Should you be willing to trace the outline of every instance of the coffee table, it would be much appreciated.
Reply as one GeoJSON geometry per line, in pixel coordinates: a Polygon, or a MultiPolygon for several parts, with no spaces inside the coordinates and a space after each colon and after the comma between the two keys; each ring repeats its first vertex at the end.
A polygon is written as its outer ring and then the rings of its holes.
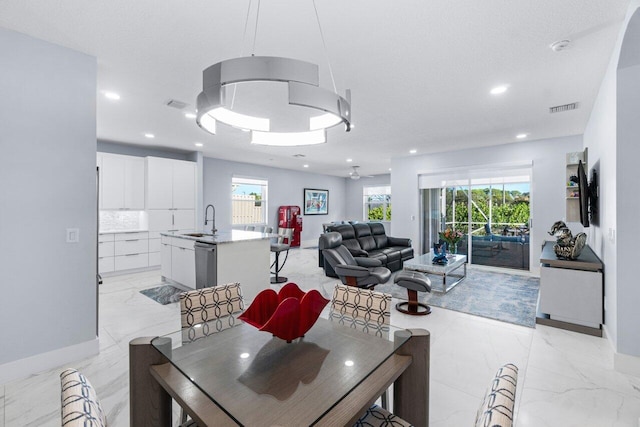
{"type": "Polygon", "coordinates": [[[432,260],[435,256],[433,252],[429,252],[404,262],[404,270],[416,271],[429,274],[442,276],[442,289],[432,287],[432,291],[446,293],[466,278],[467,256],[454,254],[448,255],[448,263],[445,265],[434,264],[432,260]],[[456,279],[453,283],[447,284],[447,277],[452,277],[456,279]],[[462,267],[463,269],[463,274],[451,274],[462,267]]]}

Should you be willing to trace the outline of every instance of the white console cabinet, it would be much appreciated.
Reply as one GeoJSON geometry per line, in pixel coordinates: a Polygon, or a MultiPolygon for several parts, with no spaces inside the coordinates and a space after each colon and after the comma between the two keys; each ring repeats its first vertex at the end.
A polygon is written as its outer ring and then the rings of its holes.
{"type": "Polygon", "coordinates": [[[603,321],[603,264],[590,247],[586,246],[577,260],[566,260],[557,258],[553,249],[554,242],[549,241],[544,244],[541,256],[539,310],[540,314],[537,319],[537,323],[567,329],[598,336],[602,336],[601,325],[603,321]]]}

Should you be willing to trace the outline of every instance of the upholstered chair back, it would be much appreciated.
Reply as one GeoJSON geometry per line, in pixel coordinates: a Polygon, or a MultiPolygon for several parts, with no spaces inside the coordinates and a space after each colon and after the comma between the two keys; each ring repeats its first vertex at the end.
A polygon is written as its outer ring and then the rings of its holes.
{"type": "Polygon", "coordinates": [[[513,411],[517,384],[518,368],[512,364],[506,364],[499,368],[495,376],[492,380],[487,390],[481,405],[478,410],[474,427],[480,427],[488,426],[511,427],[513,424],[513,411]]]}
{"type": "Polygon", "coordinates": [[[369,224],[365,223],[358,223],[353,225],[357,241],[358,241],[361,248],[366,251],[370,251],[377,248],[376,242],[372,235],[371,229],[369,224]]]}
{"type": "Polygon", "coordinates": [[[391,299],[391,295],[380,292],[345,285],[337,284],[334,289],[330,307],[330,319],[357,329],[370,334],[383,337],[388,337],[389,331],[391,299]]]}
{"type": "Polygon", "coordinates": [[[189,341],[209,335],[231,327],[237,324],[237,317],[244,309],[244,302],[239,282],[204,288],[182,293],[180,297],[181,321],[183,332],[183,339],[189,341]]]}
{"type": "Polygon", "coordinates": [[[87,378],[81,373],[75,369],[66,369],[60,374],[61,388],[61,425],[65,427],[103,427],[107,426],[107,421],[106,416],[97,397],[95,390],[87,378]]]}
{"type": "Polygon", "coordinates": [[[370,223],[369,225],[371,230],[372,236],[374,239],[376,244],[376,248],[380,249],[381,248],[385,248],[390,245],[388,245],[388,238],[385,231],[384,225],[380,223],[370,223]]]}
{"type": "Polygon", "coordinates": [[[335,270],[335,265],[358,265],[354,258],[349,251],[343,244],[339,246],[334,248],[328,249],[323,250],[323,254],[325,258],[325,261],[329,263],[335,270]]]}

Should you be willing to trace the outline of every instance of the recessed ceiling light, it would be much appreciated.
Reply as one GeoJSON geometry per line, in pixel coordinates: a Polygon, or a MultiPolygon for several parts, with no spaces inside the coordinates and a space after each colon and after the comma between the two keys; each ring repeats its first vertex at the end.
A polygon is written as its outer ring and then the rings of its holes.
{"type": "Polygon", "coordinates": [[[519,139],[523,139],[527,137],[529,135],[525,133],[522,133],[515,136],[517,137],[515,138],[519,139]]]}
{"type": "Polygon", "coordinates": [[[411,154],[413,154],[417,153],[417,150],[416,149],[412,149],[408,152],[411,154]]]}
{"type": "Polygon", "coordinates": [[[345,160],[347,161],[345,162],[351,162],[354,160],[350,158],[349,158],[345,160]]]}
{"type": "Polygon", "coordinates": [[[150,139],[155,138],[155,135],[150,133],[145,133],[144,135],[145,137],[150,139]]]}
{"type": "Polygon", "coordinates": [[[303,166],[304,168],[308,168],[310,166],[308,164],[304,164],[303,166]]]}
{"type": "Polygon", "coordinates": [[[502,86],[497,86],[491,89],[490,92],[493,95],[497,95],[505,93],[507,91],[508,87],[507,85],[500,85],[502,86]]]}
{"type": "Polygon", "coordinates": [[[387,169],[390,171],[393,169],[391,168],[387,169]]]}
{"type": "Polygon", "coordinates": [[[194,119],[198,116],[196,114],[192,113],[185,113],[184,116],[189,119],[194,119]]]}
{"type": "Polygon", "coordinates": [[[112,100],[118,100],[120,99],[120,95],[114,92],[105,91],[104,94],[105,97],[112,100]]]}
{"type": "Polygon", "coordinates": [[[195,144],[195,146],[200,147],[204,146],[203,145],[203,143],[197,142],[193,144],[195,144]]]}

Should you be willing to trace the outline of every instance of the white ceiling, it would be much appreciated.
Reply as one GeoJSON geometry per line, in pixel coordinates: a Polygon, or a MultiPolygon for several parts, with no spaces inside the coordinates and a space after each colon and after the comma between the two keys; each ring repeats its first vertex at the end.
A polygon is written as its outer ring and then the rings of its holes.
{"type": "MultiPolygon", "coordinates": [[[[202,70],[213,63],[251,53],[257,0],[253,4],[245,42],[243,36],[249,0],[109,0],[0,0],[0,26],[96,56],[98,62],[97,133],[98,139],[192,151],[199,150],[211,157],[347,177],[352,164],[361,165],[360,174],[387,174],[391,157],[409,156],[409,149],[416,149],[418,154],[516,142],[515,134],[526,133],[533,139],[582,134],[630,0],[399,0],[315,0],[339,94],[351,88],[354,130],[347,134],[340,126],[329,130],[326,145],[302,147],[262,147],[249,144],[249,134],[219,124],[217,136],[206,133],[180,111],[164,105],[170,98],[185,102],[193,112],[201,84],[202,70]],[[578,110],[551,115],[548,107],[579,101],[578,110]],[[562,39],[572,40],[569,49],[555,53],[548,45],[562,39]],[[490,88],[502,84],[510,85],[502,96],[489,95],[490,88]],[[115,91],[122,96],[116,103],[103,97],[102,91],[115,91]],[[156,135],[152,141],[143,136],[147,131],[156,135]],[[203,148],[194,147],[195,142],[205,143],[203,148]]],[[[319,64],[322,87],[333,88],[311,0],[263,0],[260,7],[255,54],[291,57],[319,64]]]]}

